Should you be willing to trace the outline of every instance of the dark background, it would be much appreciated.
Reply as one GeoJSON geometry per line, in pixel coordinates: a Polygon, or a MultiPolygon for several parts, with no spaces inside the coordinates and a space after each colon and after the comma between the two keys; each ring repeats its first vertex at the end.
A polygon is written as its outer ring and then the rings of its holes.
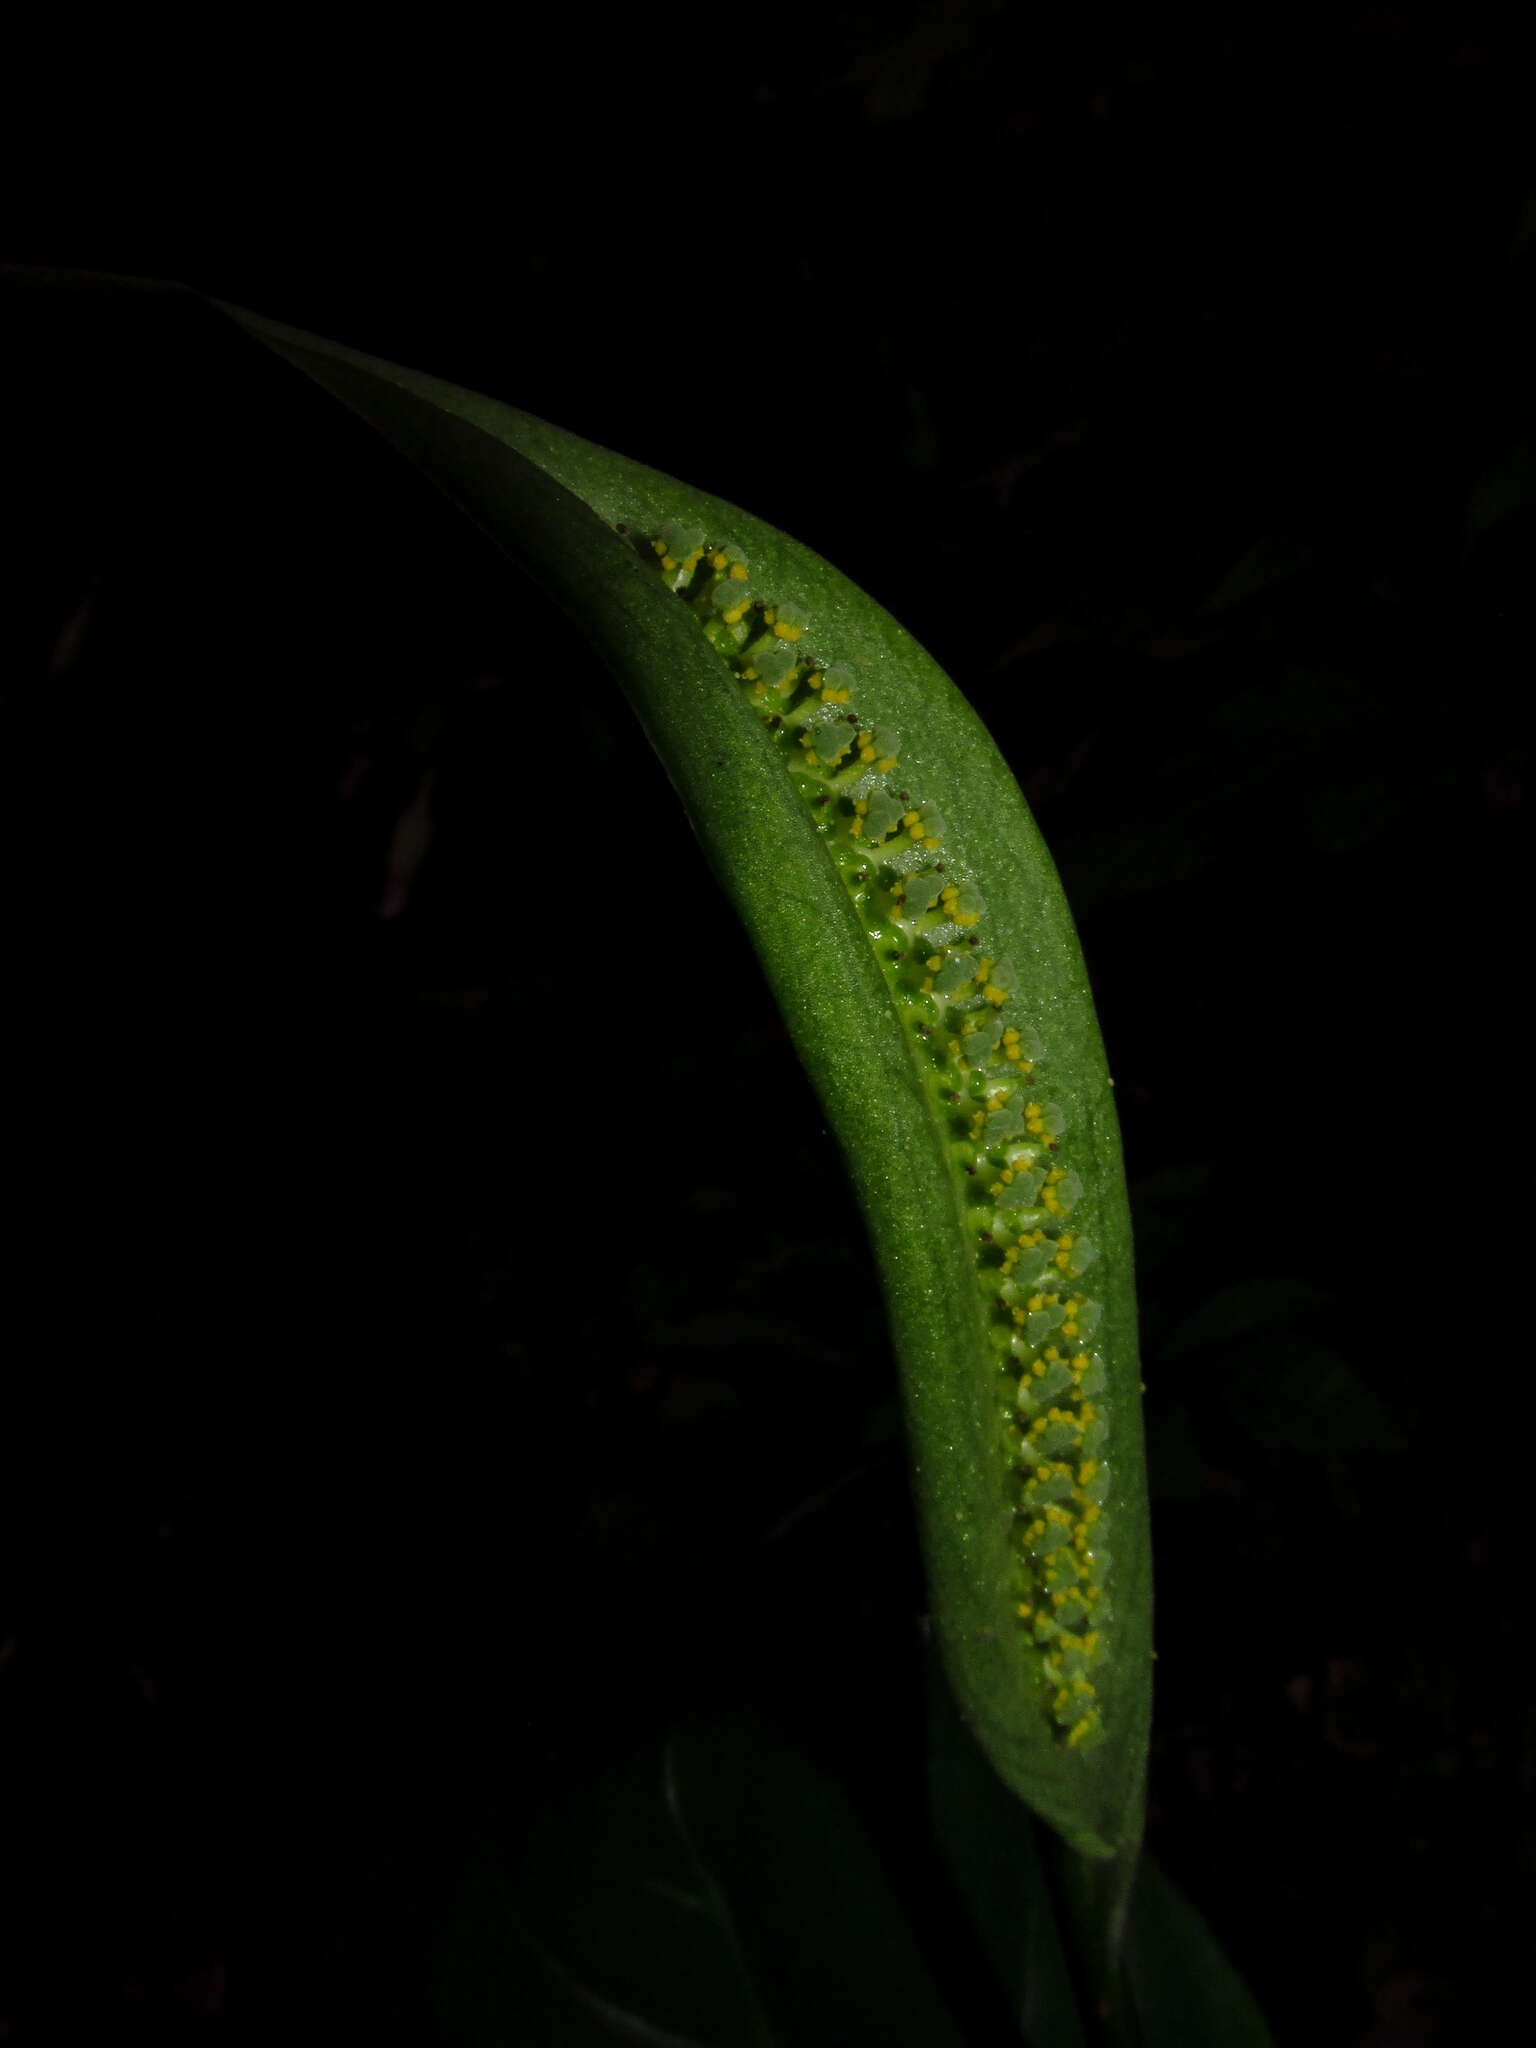
{"type": "MultiPolygon", "coordinates": [[[[379,55],[374,44],[121,52],[134,90],[38,62],[11,167],[8,258],[170,278],[499,396],[752,507],[845,567],[928,644],[987,719],[1034,807],[1078,916],[1119,1089],[1138,1240],[1159,1609],[1149,1840],[1247,1974],[1283,2042],[1406,2044],[1488,2037],[1530,1890],[1531,1714],[1521,1691],[1519,1314],[1528,1128],[1518,977],[1535,505],[1531,182],[1513,46],[1464,6],[1069,27],[974,4],[653,23],[379,55]]],[[[415,1825],[492,1781],[515,1814],[682,1710],[753,1702],[834,1770],[870,1821],[941,1973],[964,1951],[920,1834],[922,1608],[891,1364],[862,1230],[830,1141],[745,948],[617,692],[539,595],[351,420],[214,320],[8,295],[3,573],[8,1202],[0,1582],[0,2040],[378,2040],[397,1951],[362,1906],[415,1825]]]]}

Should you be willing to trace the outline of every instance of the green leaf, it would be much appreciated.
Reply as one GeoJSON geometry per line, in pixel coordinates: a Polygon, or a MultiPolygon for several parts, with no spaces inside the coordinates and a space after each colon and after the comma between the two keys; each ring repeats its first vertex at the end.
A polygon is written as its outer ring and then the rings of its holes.
{"type": "MultiPolygon", "coordinates": [[[[1079,948],[1054,869],[1009,771],[974,714],[931,658],[879,606],[818,557],[747,513],[492,400],[227,306],[230,316],[378,427],[553,593],[615,671],[631,698],[749,935],[840,1140],[868,1219],[900,1357],[934,1622],[962,1708],[1001,1776],[1067,1839],[1089,1854],[1110,1855],[1138,1840],[1150,1688],[1150,1578],[1128,1217],[1111,1088],[1079,948]],[[974,929],[987,959],[1010,964],[1009,1015],[1044,1054],[1025,1094],[1040,1105],[1036,1124],[995,1141],[1059,1138],[1059,1156],[1086,1190],[1069,1220],[1097,1252],[1092,1291],[1103,1312],[1096,1341],[1107,1363],[1110,1488],[1101,1519],[1110,1536],[1113,1617],[1089,1672],[1098,1746],[1069,1747],[1051,1706],[1071,1690],[1071,1651],[1036,1642],[1018,1607],[1045,1618],[1070,1566],[1030,1577],[1021,1568],[1019,1438],[1008,1439],[1003,1415],[1017,1377],[977,1270],[1001,1252],[979,1236],[991,1166],[969,1137],[969,1111],[942,1099],[951,1072],[916,1035],[914,1019],[958,1032],[989,1000],[975,986],[956,992],[971,1011],[937,1010],[913,989],[912,938],[894,914],[904,901],[848,836],[839,842],[801,755],[769,735],[773,702],[805,717],[805,696],[763,699],[706,633],[720,606],[680,602],[646,545],[657,538],[680,565],[707,539],[744,567],[742,596],[797,608],[807,649],[850,685],[861,729],[900,734],[899,797],[942,813],[942,833],[907,845],[905,859],[925,849],[986,905],[975,927],[954,927],[934,908],[914,950],[945,973],[974,929]]],[[[687,933],[669,931],[657,916],[656,991],[701,1046],[700,1087],[707,1087],[711,1013],[707,973],[686,966],[687,933]]],[[[583,907],[591,928],[626,910],[627,870],[618,862],[611,904],[583,907]]],[[[644,867],[644,818],[634,840],[634,870],[644,867]]],[[[579,785],[572,787],[572,829],[583,828],[579,785]]],[[[1073,1456],[1096,1448],[1079,1429],[1073,1456]]],[[[1056,1526],[1037,1539],[1053,1557],[1056,1526]]]]}
{"type": "MultiPolygon", "coordinates": [[[[740,915],[840,1142],[869,1223],[898,1355],[935,1632],[963,1715],[1000,1776],[1078,1852],[1115,1861],[1087,1887],[1106,1938],[1118,1921],[1140,1834],[1150,1692],[1150,1566],[1129,1224],[1111,1086],[1079,947],[1054,869],[1005,762],[938,664],[877,604],[820,558],[746,512],[490,399],[223,304],[238,327],[373,424],[555,598],[612,668],[633,703],[724,889],[740,915]],[[869,855],[891,806],[873,807],[868,839],[854,805],[884,790],[903,806],[889,839],[869,855]],[[1044,1247],[1057,1280],[1015,1282],[1011,1265],[1044,1247]],[[1062,1358],[1074,1379],[1046,1408],[1031,1391],[1062,1358]],[[822,726],[848,718],[854,749],[817,744],[822,726]],[[1035,1208],[999,1198],[1023,1178],[1035,1208]],[[1054,1498],[1058,1467],[1072,1475],[1069,1500],[1054,1498]],[[737,616],[735,584],[763,610],[737,616]]],[[[509,802],[530,776],[563,793],[569,832],[613,843],[605,888],[565,912],[582,973],[570,993],[620,1036],[627,1007],[658,1005],[696,1053],[699,1100],[723,1084],[710,1049],[730,1020],[720,1015],[707,963],[670,916],[641,801],[621,837],[588,803],[579,751],[565,741],[559,676],[532,678],[525,755],[506,764],[509,802]],[[651,976],[639,989],[605,980],[603,933],[615,920],[642,920],[651,936],[651,976]]],[[[559,900],[560,848],[545,848],[552,898],[559,900]]],[[[761,1109],[740,1104],[743,1144],[761,1109]]]]}
{"type": "Polygon", "coordinates": [[[940,2048],[962,2040],[858,1815],[838,1782],[758,1714],[721,1712],[695,1717],[672,1731],[663,1769],[668,1812],[729,1910],[746,1970],[777,2027],[774,2038],[830,2048],[858,2039],[940,2048]]]}
{"type": "Polygon", "coordinates": [[[930,1684],[928,1727],[929,1797],[937,1846],[1027,2048],[1080,2048],[1090,2038],[1112,2048],[1266,2048],[1270,2037],[1257,2004],[1198,1911],[1144,1850],[1139,1860],[1117,1969],[1095,1982],[1094,1958],[1078,1953],[1080,1991],[1074,1987],[1062,1935],[1072,1936],[1070,1889],[1095,1867],[1063,1865],[1042,1852],[1033,1820],[1018,1805],[1004,1806],[989,1795],[990,1774],[940,1686],[930,1684]]]}
{"type": "Polygon", "coordinates": [[[894,2048],[960,2048],[962,2037],[861,1821],[839,1784],[763,1718],[728,1710],[697,1717],[663,1734],[632,1732],[597,1779],[548,1777],[535,1792],[467,1780],[412,1816],[360,1886],[346,1930],[332,1945],[325,1970],[338,2037],[499,2048],[502,2043],[651,2044],[651,2048],[767,2048],[877,2040],[894,2048]]]}
{"type": "Polygon", "coordinates": [[[1085,2048],[1085,2030],[1063,1943],[1063,1934],[1032,1817],[1019,1802],[998,1800],[995,1777],[955,1712],[951,1697],[929,1665],[927,1751],[929,1805],[937,1848],[1022,2041],[1030,2048],[1085,2048]]]}
{"type": "Polygon", "coordinates": [[[1132,1898],[1123,1955],[1123,1976],[1141,2048],[1272,2048],[1272,2037],[1257,2003],[1197,1909],[1151,1858],[1143,1856],[1132,1898]]]}

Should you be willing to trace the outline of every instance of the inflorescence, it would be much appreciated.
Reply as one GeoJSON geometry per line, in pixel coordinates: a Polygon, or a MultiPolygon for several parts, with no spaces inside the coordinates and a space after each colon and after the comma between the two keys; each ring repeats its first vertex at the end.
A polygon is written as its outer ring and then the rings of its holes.
{"type": "Polygon", "coordinates": [[[1111,1613],[1102,1512],[1109,1487],[1105,1362],[1092,1347],[1101,1309],[1078,1285],[1095,1261],[1095,1247],[1070,1222],[1085,1190],[1072,1166],[1065,1118],[1047,1097],[1047,1054],[1023,1014],[1019,977],[988,945],[985,901],[947,843],[944,819],[903,774],[899,733],[863,719],[853,702],[858,679],[849,667],[811,650],[804,613],[758,589],[743,553],[694,531],[672,530],[636,543],[656,558],[670,588],[689,605],[779,747],[831,850],[880,961],[949,1141],[998,1370],[1000,1458],[1016,1532],[1018,1625],[1038,1654],[1046,1707],[1059,1741],[1083,1747],[1102,1734],[1095,1677],[1102,1672],[1111,1613]]]}

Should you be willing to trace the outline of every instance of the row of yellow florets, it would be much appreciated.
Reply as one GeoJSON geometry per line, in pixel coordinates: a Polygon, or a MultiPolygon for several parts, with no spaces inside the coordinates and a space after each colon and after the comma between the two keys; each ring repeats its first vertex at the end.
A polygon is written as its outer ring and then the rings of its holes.
{"type": "MultiPolygon", "coordinates": [[[[1042,1316],[1070,1346],[1090,1305],[1082,1294],[1036,1293],[1021,1301],[998,1298],[998,1311],[1012,1331],[1007,1353],[1021,1372],[1018,1406],[1023,1413],[1028,1388],[1050,1376],[1058,1398],[1024,1427],[1018,1459],[1025,1474],[1017,1508],[1030,1593],[1016,1609],[1040,1649],[1052,1717],[1072,1748],[1094,1739],[1101,1721],[1092,1673],[1104,1653],[1104,1630],[1094,1622],[1108,1610],[1092,1560],[1108,1473],[1087,1447],[1102,1438],[1104,1424],[1087,1390],[1103,1382],[1102,1364],[1086,1349],[1064,1355],[1057,1343],[1032,1344],[1024,1333],[1042,1316]]],[[[849,776],[860,777],[846,828],[851,841],[873,849],[899,843],[937,853],[944,842],[939,814],[912,798],[899,805],[875,793],[899,764],[895,745],[851,711],[851,690],[840,674],[801,648],[806,623],[795,607],[762,603],[750,594],[750,571],[735,549],[685,535],[651,542],[669,583],[727,631],[710,635],[780,735],[797,730],[802,767],[849,788],[849,776]]],[[[995,1176],[983,1183],[991,1199],[1004,1198],[1019,1172],[1034,1174],[1040,1153],[1055,1152],[1062,1122],[1050,1105],[1031,1096],[1017,1113],[1009,1109],[1018,1084],[1030,1085],[1039,1048],[1019,1025],[980,1027],[964,1014],[957,1032],[945,1040],[950,1058],[981,1087],[968,1127],[979,1175],[992,1162],[995,1176]],[[1001,1110],[1017,1116],[1018,1148],[987,1143],[987,1125],[1001,1110]]],[[[1000,1016],[1012,993],[1008,977],[980,947],[974,960],[951,951],[922,955],[919,986],[943,1022],[953,1005],[967,1000],[1000,1016]]],[[[1022,1257],[1042,1253],[1057,1281],[1071,1281],[1088,1247],[1069,1229],[1051,1236],[1036,1224],[1005,1239],[1000,1270],[1007,1296],[1022,1257]]],[[[980,899],[963,884],[946,878],[910,921],[959,929],[970,948],[981,916],[980,899]]],[[[1036,1208],[1060,1224],[1082,1189],[1066,1168],[1055,1163],[1037,1176],[1036,1208]]]]}

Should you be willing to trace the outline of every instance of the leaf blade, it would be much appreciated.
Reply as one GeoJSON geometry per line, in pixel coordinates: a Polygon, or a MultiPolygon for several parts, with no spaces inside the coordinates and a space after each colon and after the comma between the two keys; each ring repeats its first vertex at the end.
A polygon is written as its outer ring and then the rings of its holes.
{"type": "Polygon", "coordinates": [[[962,1709],[999,1774],[1074,1847],[1096,1858],[1118,1853],[1127,1882],[1139,1838],[1150,1693],[1150,1575],[1129,1227],[1116,1117],[1082,955],[1054,868],[1010,772],[972,710],[930,656],[877,604],[813,553],[741,510],[495,401],[222,304],[229,317],[370,421],[552,593],[619,676],[755,946],[799,1052],[835,1126],[867,1217],[901,1360],[913,1467],[936,1630],[962,1709]],[[861,711],[902,731],[902,767],[915,789],[939,793],[949,837],[985,882],[989,951],[1016,962],[1034,995],[1030,1016],[1050,1050],[1052,1088],[1088,1189],[1112,1386],[1115,1649],[1103,1745],[1074,1754],[1044,1740],[1037,1710],[1020,1691],[1020,1653],[1000,1595],[1018,1569],[1014,1517],[1000,1486],[998,1399],[960,1188],[907,1034],[853,901],[800,795],[715,649],[624,536],[655,534],[671,523],[727,537],[751,560],[754,587],[797,605],[813,620],[817,647],[858,673],[861,711]]]}

